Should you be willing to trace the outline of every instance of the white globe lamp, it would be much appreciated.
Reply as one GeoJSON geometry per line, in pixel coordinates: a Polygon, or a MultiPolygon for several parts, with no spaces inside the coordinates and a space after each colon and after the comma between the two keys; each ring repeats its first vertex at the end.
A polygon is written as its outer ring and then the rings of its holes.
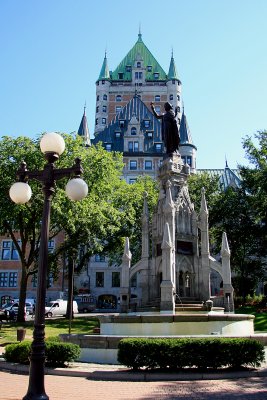
{"type": "Polygon", "coordinates": [[[40,146],[42,153],[55,153],[59,155],[60,155],[64,152],[65,148],[65,143],[63,137],[57,133],[53,132],[51,132],[43,135],[40,142],[40,146]]]}
{"type": "Polygon", "coordinates": [[[67,184],[65,189],[67,197],[71,200],[73,201],[77,201],[81,200],[87,196],[88,192],[88,187],[86,183],[83,179],[79,178],[74,178],[70,180],[69,180],[67,184]]]}
{"type": "Polygon", "coordinates": [[[27,183],[21,182],[15,182],[10,188],[9,193],[11,200],[17,204],[23,204],[27,203],[30,199],[32,195],[32,191],[30,187],[27,183]]]}

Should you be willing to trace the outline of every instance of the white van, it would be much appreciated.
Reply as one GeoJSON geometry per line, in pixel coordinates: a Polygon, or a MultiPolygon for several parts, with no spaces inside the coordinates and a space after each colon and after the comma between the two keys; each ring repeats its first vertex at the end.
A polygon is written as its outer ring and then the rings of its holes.
{"type": "MultiPolygon", "coordinates": [[[[45,315],[48,317],[56,316],[61,315],[66,315],[67,309],[67,300],[58,299],[54,301],[52,301],[50,302],[48,307],[45,307],[45,315]]],[[[78,313],[78,309],[77,302],[75,301],[73,301],[73,312],[74,314],[78,313]]]]}

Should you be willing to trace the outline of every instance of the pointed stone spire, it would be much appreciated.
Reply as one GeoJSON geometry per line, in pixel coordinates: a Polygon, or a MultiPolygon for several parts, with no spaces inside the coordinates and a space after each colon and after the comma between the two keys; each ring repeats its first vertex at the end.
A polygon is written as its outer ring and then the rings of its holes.
{"type": "Polygon", "coordinates": [[[207,215],[208,215],[208,209],[205,196],[205,190],[203,187],[201,190],[201,204],[200,211],[202,215],[203,213],[207,215]]]}
{"type": "Polygon", "coordinates": [[[148,196],[147,192],[144,192],[143,214],[142,217],[142,258],[147,258],[148,260],[149,254],[149,216],[147,200],[147,196],[148,196]]]}
{"type": "Polygon", "coordinates": [[[177,71],[173,55],[173,51],[172,49],[172,54],[169,68],[168,77],[167,75],[168,79],[169,80],[179,80],[177,71]]]}
{"type": "Polygon", "coordinates": [[[165,203],[164,212],[168,212],[173,210],[174,202],[173,204],[171,189],[171,182],[168,180],[166,183],[166,198],[165,203]]]}
{"type": "Polygon", "coordinates": [[[85,103],[83,116],[78,130],[78,135],[82,137],[86,146],[91,146],[90,137],[87,120],[86,114],[85,109],[86,111],[86,105],[85,103]]]}
{"type": "Polygon", "coordinates": [[[106,51],[105,53],[105,55],[104,59],[100,73],[98,80],[108,80],[110,79],[110,75],[108,67],[107,59],[106,55],[106,51]]]}
{"type": "Polygon", "coordinates": [[[164,249],[170,249],[172,248],[172,244],[170,230],[169,225],[166,221],[164,228],[163,240],[162,243],[161,248],[164,249]]]}
{"type": "Polygon", "coordinates": [[[230,256],[230,250],[228,242],[226,233],[224,232],[223,231],[222,238],[221,255],[223,256],[227,255],[230,256]]]}
{"type": "Polygon", "coordinates": [[[127,236],[126,239],[124,249],[123,258],[122,256],[123,261],[126,261],[131,260],[132,256],[131,251],[130,253],[129,239],[127,236]]]}

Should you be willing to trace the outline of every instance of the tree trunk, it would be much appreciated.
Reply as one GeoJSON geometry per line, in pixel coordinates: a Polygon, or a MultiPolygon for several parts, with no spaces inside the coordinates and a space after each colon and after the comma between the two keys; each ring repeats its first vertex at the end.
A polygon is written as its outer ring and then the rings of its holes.
{"type": "Polygon", "coordinates": [[[22,273],[20,285],[19,304],[17,320],[19,322],[25,322],[25,303],[26,299],[27,289],[28,276],[26,272],[26,267],[22,262],[21,267],[21,271],[22,273]]]}

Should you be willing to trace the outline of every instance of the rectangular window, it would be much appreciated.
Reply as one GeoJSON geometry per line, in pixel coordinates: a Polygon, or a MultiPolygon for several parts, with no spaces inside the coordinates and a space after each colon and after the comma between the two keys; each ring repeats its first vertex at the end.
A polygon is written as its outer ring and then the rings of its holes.
{"type": "Polygon", "coordinates": [[[53,253],[55,245],[55,243],[53,239],[52,240],[48,240],[48,251],[49,253],[53,253]]]}
{"type": "Polygon", "coordinates": [[[102,118],[102,124],[106,124],[106,118],[102,118]]]}
{"type": "Polygon", "coordinates": [[[105,257],[106,256],[97,254],[96,256],[95,254],[95,262],[105,262],[105,257]]]}
{"type": "Polygon", "coordinates": [[[192,255],[193,253],[193,243],[191,242],[181,241],[177,241],[177,253],[179,254],[188,255],[192,255]]]}
{"type": "Polygon", "coordinates": [[[32,277],[32,287],[35,288],[37,287],[37,274],[34,274],[32,277]]]}
{"type": "Polygon", "coordinates": [[[124,75],[123,73],[118,73],[118,77],[121,81],[123,79],[124,75]]]}
{"type": "Polygon", "coordinates": [[[2,260],[9,260],[11,255],[11,241],[3,241],[2,244],[2,260]]]}
{"type": "Polygon", "coordinates": [[[152,66],[150,65],[147,66],[147,71],[150,72],[152,71],[152,66]]]}
{"type": "Polygon", "coordinates": [[[109,144],[106,144],[105,147],[106,151],[110,151],[109,152],[111,151],[111,146],[113,145],[109,144]]]}
{"type": "Polygon", "coordinates": [[[191,168],[192,164],[192,157],[191,156],[187,156],[187,163],[191,168]]]}
{"type": "Polygon", "coordinates": [[[149,128],[150,126],[150,120],[144,120],[144,126],[145,128],[149,128]]]}
{"type": "Polygon", "coordinates": [[[134,152],[138,152],[139,150],[139,142],[134,142],[134,152]]]}
{"type": "Polygon", "coordinates": [[[156,73],[155,71],[154,75],[154,79],[159,79],[159,73],[156,73]]]}
{"type": "Polygon", "coordinates": [[[112,272],[112,287],[120,287],[120,272],[112,272]]]}
{"type": "Polygon", "coordinates": [[[147,132],[147,137],[148,139],[152,139],[153,137],[153,132],[151,131],[149,132],[147,132]]]}
{"type": "Polygon", "coordinates": [[[160,95],[156,95],[155,98],[155,102],[160,102],[160,95]]]}
{"type": "Polygon", "coordinates": [[[116,114],[120,113],[120,112],[122,108],[121,106],[116,106],[116,114]]]}
{"type": "Polygon", "coordinates": [[[96,113],[100,112],[99,111],[99,106],[97,106],[96,109],[96,113]]]}
{"type": "Polygon", "coordinates": [[[156,152],[161,152],[162,150],[162,145],[160,143],[156,143],[156,152]]]}
{"type": "Polygon", "coordinates": [[[107,110],[107,106],[105,105],[103,105],[102,110],[104,112],[108,111],[107,110]]]}
{"type": "Polygon", "coordinates": [[[126,65],[126,72],[131,72],[131,65],[126,65]]]}
{"type": "Polygon", "coordinates": [[[9,287],[17,287],[17,285],[18,273],[16,272],[10,272],[9,275],[9,287]]]}
{"type": "Polygon", "coordinates": [[[116,131],[115,134],[115,135],[116,138],[120,138],[121,136],[121,135],[120,131],[116,131]]]}
{"type": "Polygon", "coordinates": [[[125,120],[119,120],[119,124],[120,128],[124,128],[125,124],[125,120]]]}
{"type": "Polygon", "coordinates": [[[130,160],[130,170],[136,170],[137,168],[137,161],[133,160],[130,160]]]}
{"type": "Polygon", "coordinates": [[[134,184],[136,182],[136,178],[130,178],[129,180],[129,184],[134,184]]]}
{"type": "Polygon", "coordinates": [[[96,287],[104,287],[104,272],[96,272],[96,287]]]}
{"type": "Polygon", "coordinates": [[[8,287],[8,273],[6,272],[0,272],[0,287],[8,287]]]}
{"type": "Polygon", "coordinates": [[[95,125],[98,125],[98,118],[96,118],[95,121],[95,125]]]}
{"type": "Polygon", "coordinates": [[[129,152],[133,152],[133,142],[128,142],[128,150],[129,152]]]}
{"type": "Polygon", "coordinates": [[[145,163],[145,169],[148,170],[152,170],[152,161],[150,160],[146,160],[145,163]]]}

